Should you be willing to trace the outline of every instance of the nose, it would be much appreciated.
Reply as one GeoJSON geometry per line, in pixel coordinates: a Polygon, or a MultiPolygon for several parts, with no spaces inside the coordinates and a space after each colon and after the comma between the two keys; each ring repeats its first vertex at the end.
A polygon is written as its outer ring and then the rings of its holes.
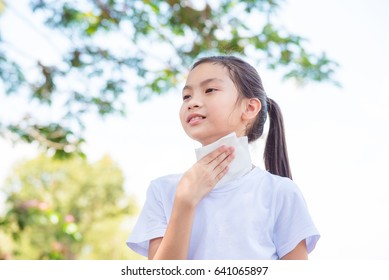
{"type": "Polygon", "coordinates": [[[187,105],[188,110],[195,109],[193,108],[198,108],[202,106],[202,101],[196,96],[194,95],[193,94],[187,104],[187,105]]]}

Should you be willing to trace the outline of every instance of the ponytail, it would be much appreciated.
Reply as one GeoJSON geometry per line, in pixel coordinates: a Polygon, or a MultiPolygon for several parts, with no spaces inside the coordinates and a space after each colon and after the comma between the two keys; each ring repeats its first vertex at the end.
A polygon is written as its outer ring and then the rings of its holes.
{"type": "Polygon", "coordinates": [[[266,169],[271,173],[277,175],[285,177],[292,178],[291,170],[289,164],[287,149],[285,136],[283,119],[280,108],[277,103],[273,100],[267,97],[267,109],[270,121],[269,128],[268,136],[266,142],[264,153],[264,160],[266,169]]]}

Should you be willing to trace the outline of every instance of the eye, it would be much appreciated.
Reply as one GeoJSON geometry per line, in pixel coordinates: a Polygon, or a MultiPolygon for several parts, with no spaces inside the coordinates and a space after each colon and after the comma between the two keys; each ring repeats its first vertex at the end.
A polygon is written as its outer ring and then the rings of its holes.
{"type": "Polygon", "coordinates": [[[215,91],[218,89],[213,88],[209,88],[207,89],[206,89],[205,93],[210,93],[215,91]]]}
{"type": "Polygon", "coordinates": [[[191,95],[184,95],[183,98],[183,100],[185,100],[191,97],[189,96],[191,95]]]}

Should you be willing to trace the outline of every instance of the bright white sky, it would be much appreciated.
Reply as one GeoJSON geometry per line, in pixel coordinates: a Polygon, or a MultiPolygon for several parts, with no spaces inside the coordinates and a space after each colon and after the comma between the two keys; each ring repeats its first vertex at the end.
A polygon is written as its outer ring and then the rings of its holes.
{"type": "MultiPolygon", "coordinates": [[[[389,39],[387,29],[389,25],[389,1],[384,0],[364,1],[328,1],[290,0],[284,6],[279,16],[280,22],[290,31],[309,39],[311,50],[324,51],[341,65],[337,76],[343,87],[337,88],[329,84],[312,84],[299,89],[292,83],[281,83],[279,73],[270,73],[265,69],[258,69],[268,94],[280,104],[284,114],[290,159],[295,182],[300,186],[316,224],[322,236],[315,251],[311,254],[311,259],[388,259],[389,245],[389,202],[389,176],[387,160],[389,156],[389,112],[389,39]]],[[[135,100],[129,103],[129,113],[126,119],[111,118],[106,123],[96,122],[88,126],[86,151],[91,160],[98,159],[107,152],[119,163],[126,176],[126,189],[137,197],[140,205],[144,202],[146,190],[151,179],[167,174],[183,172],[195,162],[194,150],[195,144],[182,131],[177,115],[181,102],[179,89],[177,93],[155,98],[146,103],[137,104],[135,100]]],[[[33,157],[35,152],[31,146],[21,145],[14,146],[0,139],[0,182],[4,179],[11,167],[17,160],[33,157]]],[[[1,21],[2,28],[15,28],[19,34],[30,34],[33,30],[8,13],[1,21]]],[[[261,143],[257,143],[252,155],[253,162],[262,166],[261,143]]],[[[0,102],[0,117],[18,108],[0,102]]],[[[27,45],[34,49],[34,42],[21,42],[17,45],[22,49],[27,45]]]]}

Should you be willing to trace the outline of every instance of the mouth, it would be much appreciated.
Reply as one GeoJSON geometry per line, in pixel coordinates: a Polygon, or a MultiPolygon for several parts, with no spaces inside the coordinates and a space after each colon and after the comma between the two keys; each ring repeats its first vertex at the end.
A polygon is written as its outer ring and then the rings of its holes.
{"type": "Polygon", "coordinates": [[[197,114],[193,114],[189,115],[186,121],[188,122],[186,123],[192,124],[196,123],[206,118],[207,117],[197,114]]]}

